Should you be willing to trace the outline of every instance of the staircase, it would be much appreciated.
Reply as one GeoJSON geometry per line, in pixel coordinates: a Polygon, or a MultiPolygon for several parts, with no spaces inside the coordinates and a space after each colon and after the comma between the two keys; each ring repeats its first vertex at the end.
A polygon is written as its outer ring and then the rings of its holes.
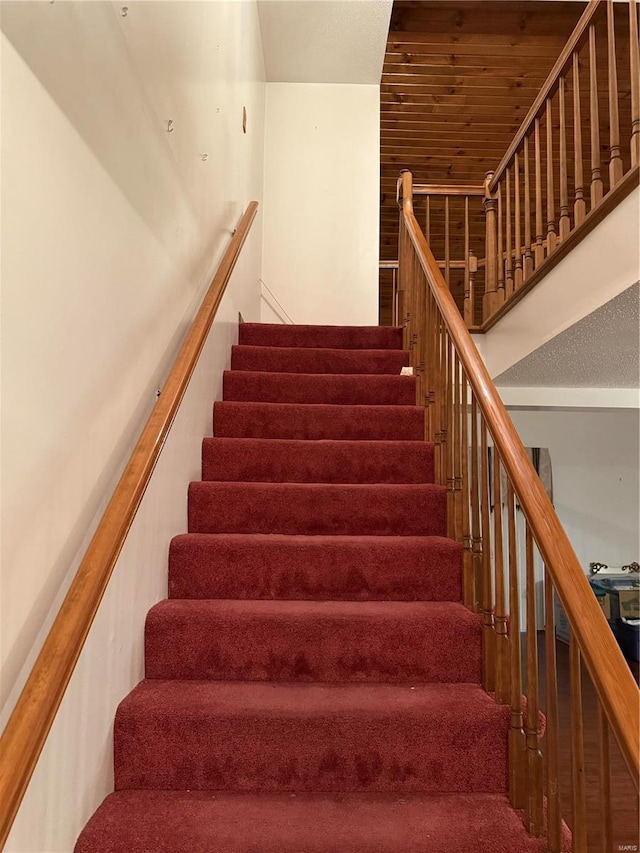
{"type": "Polygon", "coordinates": [[[150,610],[145,629],[146,677],[120,705],[114,725],[115,789],[90,820],[77,842],[75,853],[513,853],[539,853],[545,842],[529,837],[507,798],[508,709],[481,690],[481,618],[461,604],[461,546],[446,536],[446,488],[434,484],[434,447],[424,442],[423,409],[415,406],[415,378],[399,374],[408,361],[400,329],[243,324],[224,383],[224,400],[214,405],[214,437],[203,440],[202,481],[190,484],[188,533],[170,543],[169,598],[150,610]]]}

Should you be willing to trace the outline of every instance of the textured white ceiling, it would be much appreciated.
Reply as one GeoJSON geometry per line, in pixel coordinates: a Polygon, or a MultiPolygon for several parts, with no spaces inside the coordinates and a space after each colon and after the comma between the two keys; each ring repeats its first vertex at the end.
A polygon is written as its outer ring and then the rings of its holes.
{"type": "Polygon", "coordinates": [[[640,384],[640,283],[637,283],[537,349],[494,379],[496,385],[506,387],[531,387],[638,388],[640,384]]]}
{"type": "Polygon", "coordinates": [[[380,82],[393,0],[259,0],[258,4],[267,82],[342,83],[376,84],[380,82]]]}

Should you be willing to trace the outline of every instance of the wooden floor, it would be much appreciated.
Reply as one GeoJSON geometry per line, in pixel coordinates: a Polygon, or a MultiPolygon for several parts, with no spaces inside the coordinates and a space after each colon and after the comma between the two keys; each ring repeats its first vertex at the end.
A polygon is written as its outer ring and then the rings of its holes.
{"type": "MultiPolygon", "coordinates": [[[[602,846],[602,828],[598,754],[598,732],[596,695],[589,677],[583,667],[583,692],[587,825],[589,845],[587,853],[605,853],[602,846]]],[[[638,803],[633,784],[613,736],[611,734],[611,787],[614,810],[613,823],[613,848],[608,853],[640,850],[638,803]]],[[[571,805],[570,703],[569,664],[568,645],[558,640],[556,644],[557,656],[560,726],[560,790],[563,815],[568,825],[572,826],[571,805]]],[[[540,633],[539,642],[540,682],[543,686],[545,682],[544,651],[544,634],[540,633]]],[[[638,662],[630,661],[630,666],[638,682],[638,662]]],[[[544,693],[541,697],[541,709],[545,709],[545,698],[544,693]]]]}

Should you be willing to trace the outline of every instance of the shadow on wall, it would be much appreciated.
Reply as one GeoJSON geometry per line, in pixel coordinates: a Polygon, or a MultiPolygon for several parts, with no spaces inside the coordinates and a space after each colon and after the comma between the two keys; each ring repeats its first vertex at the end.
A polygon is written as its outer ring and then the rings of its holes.
{"type": "MultiPolygon", "coordinates": [[[[242,55],[241,17],[230,14],[229,3],[138,3],[123,16],[121,7],[101,2],[26,3],[9,1],[2,6],[2,31],[143,221],[163,246],[179,227],[187,231],[206,214],[215,214],[215,207],[208,203],[207,193],[225,194],[226,175],[233,172],[239,155],[229,138],[228,93],[222,94],[231,70],[242,55]],[[221,88],[220,106],[195,103],[203,94],[203,82],[221,88]],[[194,26],[199,32],[225,32],[225,42],[211,48],[206,39],[193,43],[194,26]],[[201,81],[204,51],[210,78],[201,81]]],[[[242,212],[234,204],[219,218],[211,236],[219,241],[227,224],[242,212]]]]}

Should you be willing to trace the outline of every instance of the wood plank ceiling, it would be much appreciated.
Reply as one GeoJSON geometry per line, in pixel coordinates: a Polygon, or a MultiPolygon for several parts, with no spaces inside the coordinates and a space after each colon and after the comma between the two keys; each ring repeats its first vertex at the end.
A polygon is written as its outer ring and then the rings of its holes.
{"type": "MultiPolygon", "coordinates": [[[[397,259],[398,209],[395,199],[396,182],[400,169],[412,170],[416,183],[482,183],[486,172],[497,166],[586,5],[581,2],[466,0],[431,0],[416,2],[396,0],[393,9],[381,84],[381,187],[380,254],[382,260],[397,259]]],[[[390,323],[391,295],[391,273],[380,273],[380,323],[390,323]]],[[[472,218],[472,231],[484,228],[481,213],[472,218]]]]}

